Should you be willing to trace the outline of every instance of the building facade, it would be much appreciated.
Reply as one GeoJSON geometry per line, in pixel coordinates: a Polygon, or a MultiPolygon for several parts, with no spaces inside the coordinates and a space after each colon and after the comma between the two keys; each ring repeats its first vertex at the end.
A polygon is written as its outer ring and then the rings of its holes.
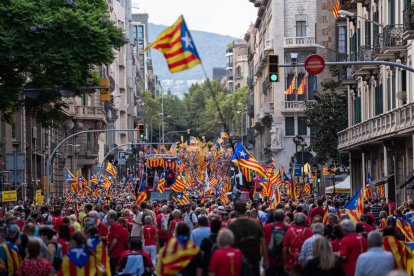
{"type": "MultiPolygon", "coordinates": [[[[148,14],[132,15],[130,0],[121,1],[107,1],[110,17],[118,26],[122,28],[129,42],[115,51],[117,56],[111,65],[96,66],[93,70],[93,74],[101,79],[109,79],[110,87],[110,100],[106,101],[101,96],[98,89],[94,90],[89,89],[82,97],[66,97],[68,107],[62,111],[66,119],[57,127],[43,127],[36,119],[36,115],[28,113],[24,109],[15,113],[13,124],[0,121],[0,174],[1,190],[17,189],[19,198],[25,198],[32,199],[36,190],[41,189],[46,191],[46,163],[52,152],[61,141],[70,135],[80,131],[114,129],[135,129],[137,125],[142,119],[140,115],[140,94],[146,89],[151,89],[151,80],[154,94],[158,83],[151,75],[152,61],[144,50],[148,40],[148,14]]],[[[91,172],[97,172],[104,161],[110,159],[115,160],[116,150],[104,160],[105,156],[115,147],[137,141],[137,131],[118,131],[103,133],[85,133],[70,139],[59,147],[52,159],[50,179],[51,183],[51,196],[56,197],[63,196],[68,189],[65,179],[65,170],[69,169],[74,172],[80,168],[84,177],[88,178],[91,172]]],[[[129,147],[125,146],[119,150],[127,151],[129,147]]]]}
{"type": "MultiPolygon", "coordinates": [[[[256,158],[263,162],[267,162],[274,158],[278,167],[294,162],[296,150],[296,145],[293,140],[298,134],[309,147],[311,134],[310,129],[306,127],[306,122],[304,110],[306,101],[313,101],[315,93],[320,90],[319,84],[325,77],[331,77],[329,73],[324,76],[317,77],[307,74],[303,67],[281,68],[279,76],[280,82],[272,83],[268,82],[267,65],[267,55],[272,54],[279,55],[279,64],[287,64],[302,63],[310,54],[321,53],[325,55],[326,48],[335,48],[334,30],[328,30],[329,21],[328,16],[332,16],[332,9],[327,13],[332,1],[303,1],[265,0],[261,1],[249,0],[259,10],[254,25],[250,26],[245,36],[248,45],[249,95],[248,113],[251,119],[251,127],[248,132],[248,140],[256,158]],[[295,93],[287,95],[284,93],[294,78],[296,83],[296,89],[303,82],[306,86],[304,93],[300,95],[295,93]],[[323,29],[325,34],[319,34],[323,29]]],[[[311,159],[311,153],[306,153],[305,159],[311,159]]]]}
{"type": "MultiPolygon", "coordinates": [[[[349,127],[339,133],[339,150],[349,153],[353,189],[354,191],[366,184],[370,184],[370,188],[375,192],[379,193],[381,186],[385,189],[385,197],[400,204],[404,200],[412,197],[414,164],[413,160],[414,126],[413,119],[414,101],[413,78],[412,73],[397,67],[384,65],[360,65],[349,67],[348,72],[354,77],[347,87],[348,99],[348,115],[349,127]]],[[[383,0],[373,1],[368,0],[359,2],[346,10],[358,15],[347,19],[346,24],[347,35],[346,40],[348,59],[352,61],[389,61],[404,64],[412,68],[414,54],[412,39],[414,39],[414,26],[413,22],[414,8],[410,1],[396,0],[383,0]]]]}

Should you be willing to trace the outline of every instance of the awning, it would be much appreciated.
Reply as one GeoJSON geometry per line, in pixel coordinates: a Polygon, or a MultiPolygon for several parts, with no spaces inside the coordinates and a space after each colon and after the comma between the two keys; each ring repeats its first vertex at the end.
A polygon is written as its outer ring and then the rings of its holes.
{"type": "Polygon", "coordinates": [[[400,189],[405,188],[403,187],[410,188],[414,185],[411,185],[414,179],[414,170],[410,172],[404,180],[400,186],[400,189]],[[409,185],[409,187],[405,187],[408,185],[409,185]]]}
{"type": "Polygon", "coordinates": [[[369,184],[373,186],[378,186],[391,183],[393,180],[394,175],[392,174],[389,175],[370,182],[369,184]]]}

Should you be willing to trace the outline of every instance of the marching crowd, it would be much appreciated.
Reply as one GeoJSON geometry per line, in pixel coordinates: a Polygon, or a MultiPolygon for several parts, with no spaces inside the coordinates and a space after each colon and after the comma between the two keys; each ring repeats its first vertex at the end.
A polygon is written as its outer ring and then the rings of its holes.
{"type": "Polygon", "coordinates": [[[360,222],[355,224],[346,213],[340,213],[341,202],[336,198],[312,197],[306,199],[300,198],[297,204],[284,197],[275,209],[270,209],[268,202],[261,199],[243,202],[238,200],[223,205],[220,200],[207,200],[203,203],[195,199],[183,205],[166,200],[159,202],[142,201],[139,205],[115,200],[106,204],[83,203],[78,212],[73,204],[55,204],[48,206],[28,206],[20,202],[8,210],[0,210],[0,275],[211,275],[358,275],[412,275],[413,258],[401,250],[405,236],[395,224],[400,216],[409,216],[414,213],[414,203],[410,200],[397,209],[395,204],[376,201],[366,202],[360,222]],[[325,209],[330,213],[324,224],[325,209]]]}

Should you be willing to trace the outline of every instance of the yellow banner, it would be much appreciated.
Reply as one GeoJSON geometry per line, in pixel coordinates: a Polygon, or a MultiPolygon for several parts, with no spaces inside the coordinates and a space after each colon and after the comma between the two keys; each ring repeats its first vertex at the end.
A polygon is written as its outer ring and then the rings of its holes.
{"type": "Polygon", "coordinates": [[[39,190],[36,190],[35,198],[36,202],[40,202],[44,199],[43,198],[40,188],[39,190]]]}
{"type": "Polygon", "coordinates": [[[17,201],[17,194],[16,190],[13,190],[9,191],[3,191],[2,194],[2,202],[6,202],[17,201]]]}
{"type": "Polygon", "coordinates": [[[100,93],[101,101],[104,102],[109,102],[110,100],[110,92],[109,85],[110,87],[110,82],[109,78],[104,78],[100,80],[100,86],[108,86],[108,88],[102,88],[100,89],[100,93]]]}

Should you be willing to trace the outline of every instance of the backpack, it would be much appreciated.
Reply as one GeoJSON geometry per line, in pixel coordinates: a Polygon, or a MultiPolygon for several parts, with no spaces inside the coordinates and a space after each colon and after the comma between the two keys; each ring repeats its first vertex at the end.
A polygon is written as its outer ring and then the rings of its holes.
{"type": "Polygon", "coordinates": [[[272,227],[272,234],[269,246],[269,255],[272,256],[276,257],[278,259],[282,259],[283,255],[282,256],[283,246],[283,242],[286,232],[287,228],[284,224],[282,228],[276,228],[273,222],[272,227]]]}
{"type": "Polygon", "coordinates": [[[49,244],[53,244],[55,247],[55,252],[54,256],[53,263],[52,265],[55,270],[55,271],[59,271],[60,268],[62,263],[63,257],[63,252],[61,244],[54,242],[49,243],[49,244]]]}
{"type": "Polygon", "coordinates": [[[169,215],[162,214],[161,217],[161,232],[166,233],[168,232],[168,227],[169,215]]]}
{"type": "Polygon", "coordinates": [[[299,264],[299,257],[301,249],[303,244],[306,239],[305,234],[311,229],[306,228],[305,227],[301,233],[296,233],[296,232],[292,227],[291,231],[293,232],[293,237],[289,251],[289,252],[291,256],[291,261],[293,261],[293,266],[298,266],[299,264]]]}
{"type": "Polygon", "coordinates": [[[256,236],[252,235],[248,235],[250,236],[242,237],[240,240],[241,247],[240,250],[241,250],[243,254],[251,265],[256,264],[260,261],[261,258],[260,253],[260,243],[256,236]]]}

